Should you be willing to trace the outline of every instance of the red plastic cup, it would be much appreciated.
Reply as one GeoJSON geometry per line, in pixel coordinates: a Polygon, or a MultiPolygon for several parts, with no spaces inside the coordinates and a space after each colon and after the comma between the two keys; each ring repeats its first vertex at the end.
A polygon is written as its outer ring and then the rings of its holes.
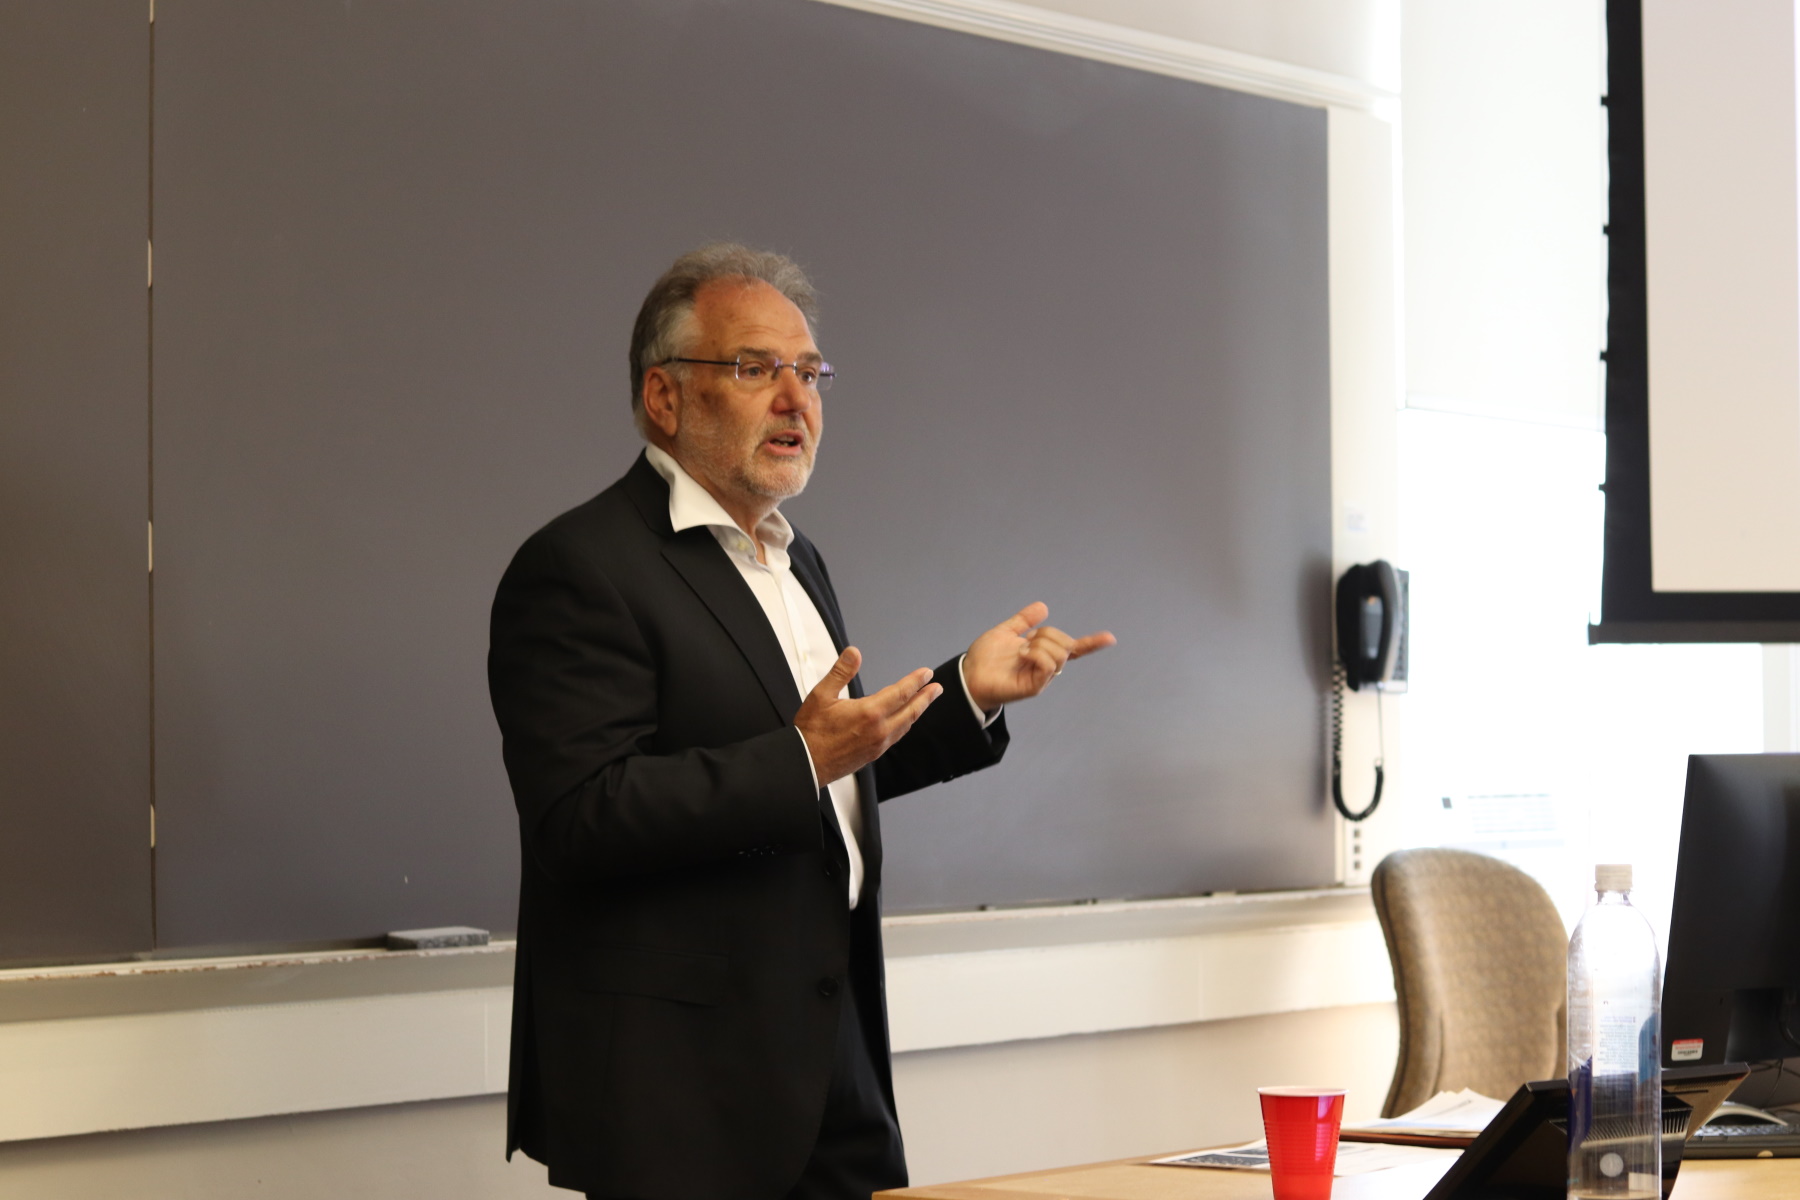
{"type": "Polygon", "coordinates": [[[1343,1089],[1299,1086],[1259,1087],[1275,1200],[1330,1200],[1345,1093],[1343,1089]]]}

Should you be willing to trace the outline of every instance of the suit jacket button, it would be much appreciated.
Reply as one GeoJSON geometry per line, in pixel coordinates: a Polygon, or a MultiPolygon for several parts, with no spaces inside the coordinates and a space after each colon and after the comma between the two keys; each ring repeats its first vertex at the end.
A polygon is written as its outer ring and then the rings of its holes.
{"type": "Polygon", "coordinates": [[[823,864],[823,871],[824,875],[827,879],[831,879],[835,878],[835,866],[829,862],[823,864]]]}
{"type": "Polygon", "coordinates": [[[839,981],[833,977],[828,976],[822,978],[818,981],[817,988],[820,995],[827,998],[835,996],[839,989],[839,981]]]}

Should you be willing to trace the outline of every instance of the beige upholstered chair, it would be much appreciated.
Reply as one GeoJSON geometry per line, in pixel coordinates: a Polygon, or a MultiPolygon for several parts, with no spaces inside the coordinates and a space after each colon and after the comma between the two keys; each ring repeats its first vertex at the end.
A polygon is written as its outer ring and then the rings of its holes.
{"type": "Polygon", "coordinates": [[[1376,867],[1371,882],[1374,904],[1387,941],[1398,1000],[1400,1031],[1398,1061],[1383,1112],[1387,1117],[1411,1110],[1441,1090],[1468,1088],[1504,1100],[1523,1082],[1565,1075],[1566,933],[1554,904],[1536,881],[1511,865],[1483,855],[1448,849],[1414,849],[1392,853],[1376,867]]]}

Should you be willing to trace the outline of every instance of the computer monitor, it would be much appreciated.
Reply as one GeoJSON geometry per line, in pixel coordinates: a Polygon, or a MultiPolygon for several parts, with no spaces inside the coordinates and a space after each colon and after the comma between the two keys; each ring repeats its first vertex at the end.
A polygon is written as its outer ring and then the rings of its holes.
{"type": "Polygon", "coordinates": [[[1765,1065],[1739,1090],[1738,1099],[1765,1106],[1800,1102],[1800,1064],[1774,1065],[1800,1056],[1800,754],[1690,755],[1661,1013],[1665,1066],[1736,1061],[1765,1065]]]}

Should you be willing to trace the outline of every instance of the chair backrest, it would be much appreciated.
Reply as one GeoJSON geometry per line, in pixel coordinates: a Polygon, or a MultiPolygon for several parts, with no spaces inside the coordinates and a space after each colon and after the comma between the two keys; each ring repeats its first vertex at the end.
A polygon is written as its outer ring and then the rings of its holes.
{"type": "Polygon", "coordinates": [[[1440,1091],[1467,1088],[1504,1100],[1523,1082],[1565,1075],[1566,933],[1554,904],[1537,881],[1509,864],[1471,852],[1436,848],[1398,851],[1378,863],[1371,880],[1372,896],[1390,953],[1400,1020],[1399,1058],[1382,1115],[1394,1116],[1416,1107],[1440,1091]]]}

